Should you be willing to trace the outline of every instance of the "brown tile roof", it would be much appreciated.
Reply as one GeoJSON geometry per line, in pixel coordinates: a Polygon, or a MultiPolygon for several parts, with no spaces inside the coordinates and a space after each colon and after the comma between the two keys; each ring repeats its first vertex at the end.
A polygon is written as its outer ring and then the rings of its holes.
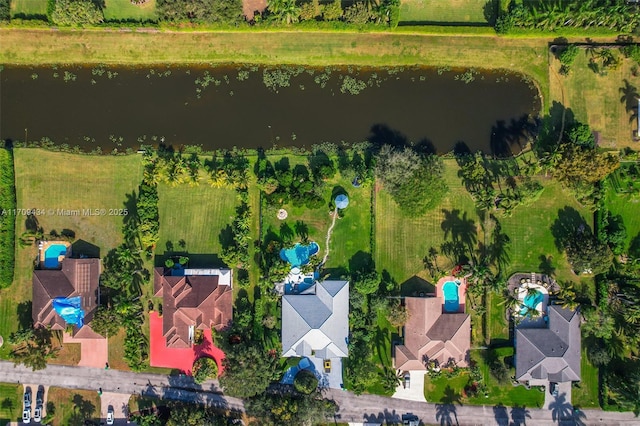
{"type": "Polygon", "coordinates": [[[99,293],[100,259],[81,259],[65,258],[62,262],[61,270],[34,270],[32,290],[32,316],[35,327],[49,326],[54,330],[66,330],[66,322],[53,310],[53,298],[81,296],[81,306],[85,313],[84,325],[81,329],[74,328],[73,336],[80,334],[97,338],[102,337],[91,331],[89,325],[97,308],[99,293]]]}
{"type": "Polygon", "coordinates": [[[163,297],[163,335],[166,340],[166,347],[185,348],[192,346],[189,337],[189,326],[202,330],[214,327],[217,331],[226,328],[230,323],[232,316],[232,285],[219,285],[219,275],[200,275],[174,276],[168,275],[172,271],[161,266],[154,269],[154,283],[155,297],[163,297]]]}
{"type": "Polygon", "coordinates": [[[442,365],[453,359],[458,366],[464,367],[468,365],[468,355],[471,335],[470,326],[470,316],[465,313],[443,313],[443,299],[438,297],[406,297],[405,304],[409,317],[404,328],[404,345],[396,346],[394,363],[396,368],[404,371],[411,370],[426,369],[425,365],[427,360],[431,359],[436,360],[442,365]]]}

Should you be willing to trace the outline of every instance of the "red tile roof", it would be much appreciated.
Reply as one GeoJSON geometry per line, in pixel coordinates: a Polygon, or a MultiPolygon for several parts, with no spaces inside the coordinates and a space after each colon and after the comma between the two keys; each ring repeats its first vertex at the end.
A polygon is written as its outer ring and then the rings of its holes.
{"type": "Polygon", "coordinates": [[[163,325],[162,332],[167,347],[176,348],[189,348],[191,344],[189,337],[189,327],[193,326],[195,329],[206,330],[213,328],[220,330],[225,328],[230,324],[232,317],[232,290],[231,285],[220,285],[218,275],[201,275],[173,276],[169,274],[173,270],[158,266],[154,271],[154,283],[155,297],[163,297],[163,325]]]}
{"type": "Polygon", "coordinates": [[[75,259],[66,257],[62,262],[62,268],[58,270],[43,269],[34,271],[33,275],[32,298],[32,315],[35,327],[50,327],[54,330],[66,330],[66,322],[53,310],[53,298],[81,296],[81,305],[85,315],[84,321],[85,325],[81,328],[74,327],[74,336],[80,333],[83,337],[94,338],[103,338],[90,330],[89,325],[97,308],[99,292],[100,259],[92,258],[75,259]]]}

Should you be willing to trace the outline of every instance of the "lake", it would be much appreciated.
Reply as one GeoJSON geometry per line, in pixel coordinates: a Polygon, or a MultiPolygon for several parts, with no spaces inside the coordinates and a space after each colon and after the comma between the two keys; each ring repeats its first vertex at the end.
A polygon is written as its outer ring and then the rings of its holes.
{"type": "Polygon", "coordinates": [[[438,153],[450,152],[455,146],[507,155],[519,152],[526,141],[522,129],[530,129],[540,110],[540,97],[534,85],[520,74],[469,69],[401,68],[368,69],[352,67],[328,68],[234,66],[164,66],[143,67],[68,66],[59,65],[44,67],[5,66],[0,75],[0,137],[4,140],[37,140],[48,138],[58,144],[77,145],[88,152],[100,146],[104,150],[138,148],[140,144],[201,145],[206,150],[225,148],[263,148],[296,146],[308,148],[321,142],[350,143],[368,140],[378,143],[413,143],[438,153]]]}

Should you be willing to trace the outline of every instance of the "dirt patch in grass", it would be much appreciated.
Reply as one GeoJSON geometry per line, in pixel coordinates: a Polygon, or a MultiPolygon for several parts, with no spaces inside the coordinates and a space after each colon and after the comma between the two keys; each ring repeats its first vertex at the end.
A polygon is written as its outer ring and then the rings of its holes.
{"type": "Polygon", "coordinates": [[[64,365],[69,365],[73,366],[78,364],[81,358],[81,343],[63,343],[61,335],[59,340],[54,334],[53,343],[53,347],[61,347],[57,357],[47,362],[51,364],[64,365]]]}

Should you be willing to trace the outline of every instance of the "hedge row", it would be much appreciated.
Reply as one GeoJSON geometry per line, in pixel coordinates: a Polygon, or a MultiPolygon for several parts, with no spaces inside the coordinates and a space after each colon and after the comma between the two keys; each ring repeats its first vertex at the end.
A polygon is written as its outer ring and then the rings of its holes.
{"type": "Polygon", "coordinates": [[[16,202],[14,172],[13,157],[12,151],[5,149],[0,149],[0,288],[4,288],[10,286],[13,280],[14,270],[15,251],[14,247],[15,241],[15,216],[16,202]]]}

